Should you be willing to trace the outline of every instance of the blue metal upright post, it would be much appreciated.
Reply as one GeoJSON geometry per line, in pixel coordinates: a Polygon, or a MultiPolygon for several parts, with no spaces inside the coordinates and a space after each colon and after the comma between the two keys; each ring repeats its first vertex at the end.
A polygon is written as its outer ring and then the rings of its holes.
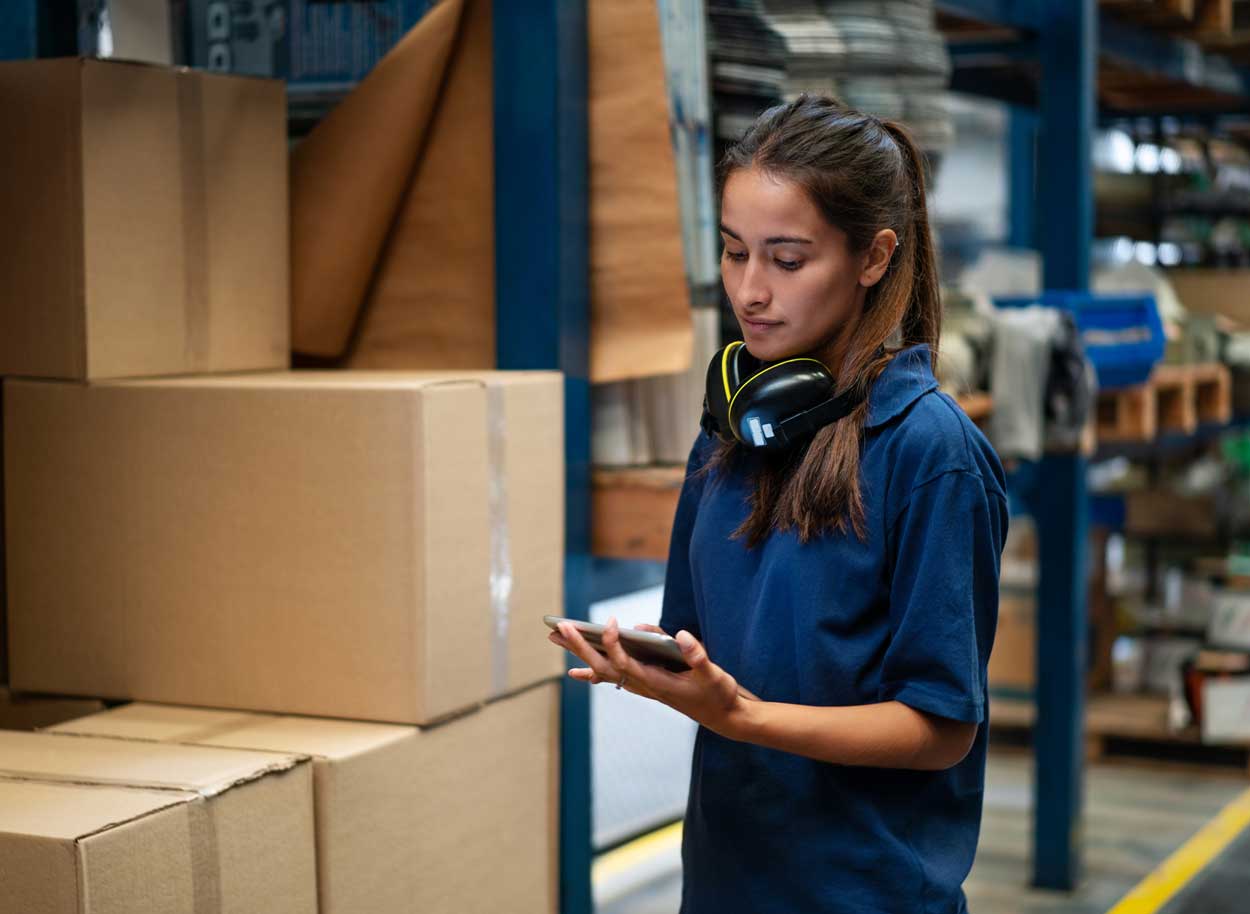
{"type": "Polygon", "coordinates": [[[1008,111],[1007,155],[1008,193],[1008,244],[1020,248],[1033,248],[1036,244],[1037,119],[1037,114],[1033,109],[1013,104],[1008,111]]]}
{"type": "MultiPolygon", "coordinates": [[[[1033,882],[1038,887],[1071,890],[1081,876],[1084,689],[1086,642],[1086,585],[1085,562],[1088,526],[1084,459],[1078,454],[1054,454],[1043,458],[1029,502],[1038,530],[1039,552],[1033,882]]],[[[1096,108],[1097,5],[1095,0],[1052,0],[1040,5],[1039,48],[1042,75],[1039,96],[1037,204],[1045,289],[1088,290],[1093,229],[1093,182],[1091,148],[1096,108]]]]}
{"type": "MultiPolygon", "coordinates": [[[[587,93],[587,0],[510,0],[494,4],[494,69],[496,308],[496,363],[500,369],[561,369],[565,374],[566,527],[565,615],[586,620],[589,610],[590,450],[587,93]]],[[[565,679],[561,705],[560,910],[564,914],[591,914],[591,789],[589,689],[565,679]]]]}

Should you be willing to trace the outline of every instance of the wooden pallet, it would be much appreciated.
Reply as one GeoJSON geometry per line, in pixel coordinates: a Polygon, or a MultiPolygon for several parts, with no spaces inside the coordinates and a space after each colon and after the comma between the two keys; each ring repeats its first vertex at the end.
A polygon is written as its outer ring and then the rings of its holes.
{"type": "Polygon", "coordinates": [[[1197,37],[1224,35],[1231,33],[1233,26],[1233,0],[1100,0],[1100,7],[1112,11],[1117,17],[1156,29],[1180,32],[1188,36],[1197,37]]]}
{"type": "Polygon", "coordinates": [[[1231,376],[1227,366],[1216,363],[1188,365],[1157,365],[1145,384],[1104,391],[1100,394],[1097,411],[1097,436],[1099,441],[1108,442],[1150,441],[1162,434],[1192,434],[1200,425],[1228,423],[1231,419],[1231,376]]]}
{"type": "MultiPolygon", "coordinates": [[[[1168,699],[1156,696],[1103,693],[1091,696],[1087,701],[1085,728],[1085,753],[1087,760],[1095,762],[1111,758],[1156,763],[1196,764],[1225,770],[1238,768],[1250,777],[1250,745],[1211,746],[1203,743],[1195,725],[1175,733],[1168,728],[1168,699]]],[[[1035,722],[1035,707],[1031,699],[995,697],[991,701],[991,742],[997,736],[1003,743],[1018,743],[1021,737],[1030,738],[1035,722]]]]}
{"type": "Polygon", "coordinates": [[[1193,28],[1200,5],[1199,0],[1100,0],[1099,7],[1112,11],[1119,18],[1159,28],[1184,29],[1193,28]]]}

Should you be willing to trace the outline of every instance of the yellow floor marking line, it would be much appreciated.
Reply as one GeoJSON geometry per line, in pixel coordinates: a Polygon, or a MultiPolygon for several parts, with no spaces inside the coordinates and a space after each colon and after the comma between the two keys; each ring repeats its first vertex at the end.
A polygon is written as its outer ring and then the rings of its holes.
{"type": "Polygon", "coordinates": [[[651,857],[680,845],[682,837],[682,823],[678,822],[652,832],[596,858],[592,866],[592,881],[611,878],[651,857]]]}
{"type": "Polygon", "coordinates": [[[1114,906],[1107,914],[1153,914],[1180,891],[1203,867],[1222,852],[1250,823],[1250,789],[1226,807],[1114,906]]]}

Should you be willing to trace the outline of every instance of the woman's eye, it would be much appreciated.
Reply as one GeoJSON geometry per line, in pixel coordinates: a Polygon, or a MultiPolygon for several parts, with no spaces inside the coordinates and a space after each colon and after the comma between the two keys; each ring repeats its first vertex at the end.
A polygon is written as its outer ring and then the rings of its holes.
{"type": "Polygon", "coordinates": [[[724,252],[724,256],[730,260],[738,262],[745,261],[748,255],[744,252],[736,252],[726,249],[724,252]]]}
{"type": "Polygon", "coordinates": [[[797,261],[788,261],[779,259],[775,261],[782,269],[790,271],[797,270],[801,265],[801,263],[797,261]]]}

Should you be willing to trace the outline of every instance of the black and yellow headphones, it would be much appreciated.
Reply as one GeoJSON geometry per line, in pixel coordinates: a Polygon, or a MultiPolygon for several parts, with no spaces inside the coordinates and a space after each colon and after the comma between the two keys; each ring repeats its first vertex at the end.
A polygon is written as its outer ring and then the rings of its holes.
{"type": "Polygon", "coordinates": [[[849,414],[863,399],[849,392],[836,396],[836,382],[824,364],[815,358],[800,357],[769,364],[755,358],[739,340],[721,349],[709,363],[701,426],[707,431],[727,441],[736,441],[753,450],[781,451],[806,438],[817,430],[849,414]]]}

